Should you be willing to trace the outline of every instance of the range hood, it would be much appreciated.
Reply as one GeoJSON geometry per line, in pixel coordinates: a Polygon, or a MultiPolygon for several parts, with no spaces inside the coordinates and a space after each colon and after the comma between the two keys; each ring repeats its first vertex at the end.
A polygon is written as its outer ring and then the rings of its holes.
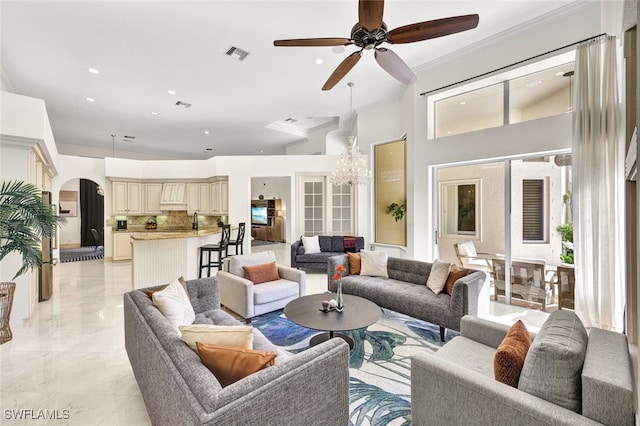
{"type": "Polygon", "coordinates": [[[162,193],[160,203],[161,210],[187,210],[186,191],[186,183],[164,183],[162,189],[162,193]]]}

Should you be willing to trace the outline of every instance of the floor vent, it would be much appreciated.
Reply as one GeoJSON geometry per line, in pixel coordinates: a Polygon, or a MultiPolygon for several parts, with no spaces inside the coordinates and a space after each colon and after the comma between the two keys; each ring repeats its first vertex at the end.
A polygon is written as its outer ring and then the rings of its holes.
{"type": "Polygon", "coordinates": [[[225,54],[233,58],[241,61],[245,59],[249,54],[249,52],[233,46],[232,46],[224,52],[226,53],[225,54]]]}

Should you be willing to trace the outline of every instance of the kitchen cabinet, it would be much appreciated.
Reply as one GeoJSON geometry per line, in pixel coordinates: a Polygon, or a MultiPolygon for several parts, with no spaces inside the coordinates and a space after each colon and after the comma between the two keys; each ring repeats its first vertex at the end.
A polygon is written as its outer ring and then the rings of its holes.
{"type": "Polygon", "coordinates": [[[143,185],[143,196],[144,206],[143,210],[145,214],[152,214],[156,215],[162,213],[161,205],[161,201],[163,185],[162,183],[148,183],[143,185]]]}
{"type": "Polygon", "coordinates": [[[185,204],[185,183],[164,183],[162,186],[161,204],[170,205],[176,205],[185,204]]]}
{"type": "Polygon", "coordinates": [[[211,183],[211,213],[218,215],[228,215],[228,181],[218,181],[211,183]]]}
{"type": "Polygon", "coordinates": [[[113,261],[124,260],[132,260],[132,247],[131,242],[132,232],[115,232],[112,234],[113,238],[113,261]]]}
{"type": "Polygon", "coordinates": [[[142,184],[137,182],[125,182],[119,181],[117,182],[112,182],[112,214],[117,215],[129,215],[142,214],[142,184]]]}
{"type": "Polygon", "coordinates": [[[195,212],[204,214],[208,214],[211,212],[210,199],[210,188],[209,183],[189,183],[186,185],[187,189],[187,213],[192,214],[195,212]]]}

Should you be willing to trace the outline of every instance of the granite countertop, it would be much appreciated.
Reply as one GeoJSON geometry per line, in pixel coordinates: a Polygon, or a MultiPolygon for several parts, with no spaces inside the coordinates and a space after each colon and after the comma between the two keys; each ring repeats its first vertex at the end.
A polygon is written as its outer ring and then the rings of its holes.
{"type": "Polygon", "coordinates": [[[206,236],[220,233],[219,228],[209,228],[211,229],[193,230],[172,231],[154,230],[148,230],[132,231],[132,240],[153,240],[166,239],[189,238],[206,236]]]}

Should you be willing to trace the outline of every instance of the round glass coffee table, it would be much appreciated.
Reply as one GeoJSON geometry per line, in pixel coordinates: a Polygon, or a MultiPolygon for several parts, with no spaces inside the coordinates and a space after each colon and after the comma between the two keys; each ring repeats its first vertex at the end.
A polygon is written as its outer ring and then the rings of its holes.
{"type": "Polygon", "coordinates": [[[287,318],[300,326],[325,332],[312,337],[310,341],[311,347],[334,337],[339,337],[345,340],[353,350],[354,342],[349,336],[334,332],[353,330],[367,327],[377,321],[381,315],[381,308],[369,300],[354,295],[343,295],[344,307],[342,313],[334,310],[327,312],[321,310],[323,300],[335,299],[335,293],[324,293],[305,296],[293,300],[285,306],[284,313],[287,318]]]}

